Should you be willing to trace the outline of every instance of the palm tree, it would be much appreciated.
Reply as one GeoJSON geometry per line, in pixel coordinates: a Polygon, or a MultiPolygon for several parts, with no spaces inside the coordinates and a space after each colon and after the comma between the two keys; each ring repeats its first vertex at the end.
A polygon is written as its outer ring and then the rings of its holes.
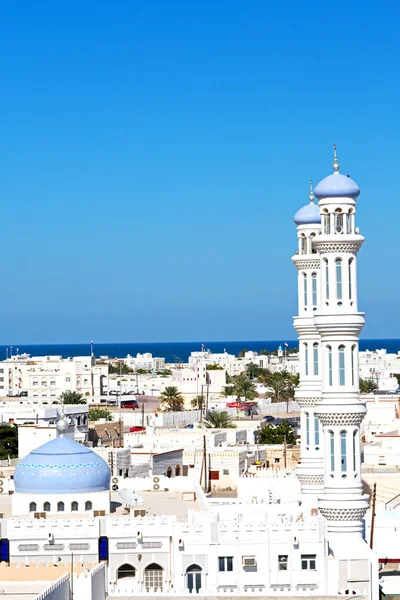
{"type": "Polygon", "coordinates": [[[65,405],[74,404],[86,404],[86,401],[81,393],[73,391],[65,391],[60,394],[60,399],[65,405]]]}
{"type": "Polygon", "coordinates": [[[254,400],[258,395],[255,384],[251,381],[249,377],[242,373],[238,375],[235,379],[234,386],[234,394],[238,397],[244,397],[248,401],[254,400]]]}
{"type": "Polygon", "coordinates": [[[167,386],[160,396],[160,403],[164,410],[171,411],[181,411],[184,404],[184,399],[177,387],[173,386],[167,386]]]}
{"type": "Polygon", "coordinates": [[[235,392],[235,388],[234,385],[227,385],[222,388],[221,395],[224,397],[228,397],[233,396],[235,392]]]}
{"type": "Polygon", "coordinates": [[[236,428],[236,426],[233,422],[227,411],[221,411],[221,412],[213,410],[213,411],[207,411],[206,418],[204,423],[207,428],[216,428],[220,429],[225,428],[236,428]]]}
{"type": "Polygon", "coordinates": [[[205,402],[205,398],[204,395],[200,395],[202,394],[195,396],[191,401],[191,407],[199,410],[203,411],[204,406],[205,402]]]}
{"type": "Polygon", "coordinates": [[[378,386],[377,386],[376,382],[371,379],[366,379],[360,378],[359,381],[359,385],[360,393],[363,394],[369,394],[376,390],[378,386]]]}
{"type": "Polygon", "coordinates": [[[299,376],[288,373],[284,371],[282,372],[270,372],[265,378],[265,383],[266,385],[272,393],[272,402],[286,401],[287,405],[287,413],[289,408],[289,400],[294,398],[294,391],[298,384],[299,380],[299,376]]]}

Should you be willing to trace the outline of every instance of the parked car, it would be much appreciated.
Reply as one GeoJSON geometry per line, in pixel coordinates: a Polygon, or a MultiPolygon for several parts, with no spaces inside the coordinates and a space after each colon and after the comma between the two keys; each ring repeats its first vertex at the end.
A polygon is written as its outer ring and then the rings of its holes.
{"type": "Polygon", "coordinates": [[[138,426],[135,426],[131,427],[129,431],[132,432],[138,432],[145,431],[145,427],[138,426]]]}
{"type": "Polygon", "coordinates": [[[139,408],[138,403],[135,401],[132,401],[121,404],[121,408],[125,409],[135,409],[139,408]]]}
{"type": "Polygon", "coordinates": [[[264,416],[262,420],[266,423],[272,423],[276,420],[275,419],[272,415],[268,415],[264,416]]]}

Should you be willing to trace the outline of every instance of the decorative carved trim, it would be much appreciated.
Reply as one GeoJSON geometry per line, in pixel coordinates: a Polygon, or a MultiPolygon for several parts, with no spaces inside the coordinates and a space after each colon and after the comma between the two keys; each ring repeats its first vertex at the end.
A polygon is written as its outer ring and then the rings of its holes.
{"type": "Polygon", "coordinates": [[[320,399],[322,398],[312,397],[295,397],[295,401],[299,404],[301,408],[312,407],[313,407],[322,400],[320,399]]]}
{"type": "Polygon", "coordinates": [[[349,508],[345,509],[337,508],[320,508],[320,513],[324,516],[327,521],[356,521],[358,522],[362,520],[367,510],[367,507],[363,508],[349,508]]]}
{"type": "Polygon", "coordinates": [[[295,265],[298,270],[309,269],[320,269],[320,261],[318,260],[313,260],[307,261],[303,260],[301,261],[297,261],[296,260],[295,265]]]}
{"type": "Polygon", "coordinates": [[[316,413],[319,419],[324,426],[359,426],[363,419],[366,413],[318,413],[318,410],[316,413]]]}
{"type": "Polygon", "coordinates": [[[361,244],[351,243],[332,243],[326,244],[322,243],[317,245],[318,254],[333,253],[350,253],[357,254],[361,244]]]}
{"type": "Polygon", "coordinates": [[[319,486],[319,487],[323,486],[324,482],[324,476],[322,475],[312,475],[306,474],[296,473],[297,477],[302,485],[308,485],[319,486]]]}

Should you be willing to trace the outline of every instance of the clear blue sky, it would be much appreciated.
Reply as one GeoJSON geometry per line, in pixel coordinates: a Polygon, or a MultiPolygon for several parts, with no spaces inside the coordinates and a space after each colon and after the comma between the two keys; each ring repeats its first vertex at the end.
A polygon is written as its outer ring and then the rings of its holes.
{"type": "Polygon", "coordinates": [[[296,248],[296,233],[292,218],[297,209],[307,202],[309,178],[316,182],[331,172],[333,142],[337,143],[341,170],[361,185],[357,222],[367,240],[359,256],[359,307],[368,314],[364,337],[400,337],[398,312],[400,285],[398,273],[400,82],[398,75],[400,7],[391,0],[377,2],[232,0],[28,1],[2,3],[0,17],[1,88],[0,121],[1,344],[100,341],[167,341],[295,338],[291,317],[296,311],[296,271],[290,260],[296,248]]]}

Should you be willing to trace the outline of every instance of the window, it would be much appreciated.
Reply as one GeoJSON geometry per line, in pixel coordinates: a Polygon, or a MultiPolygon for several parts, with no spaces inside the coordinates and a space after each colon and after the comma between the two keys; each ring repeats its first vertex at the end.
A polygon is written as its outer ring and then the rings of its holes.
{"type": "Polygon", "coordinates": [[[345,348],[343,345],[339,346],[339,385],[344,386],[345,384],[345,348]]]}
{"type": "Polygon", "coordinates": [[[342,299],[342,261],[341,259],[337,259],[335,260],[336,270],[336,291],[337,299],[340,300],[342,299]]]}
{"type": "Polygon", "coordinates": [[[331,232],[331,226],[330,228],[331,223],[330,219],[330,215],[331,214],[327,213],[325,215],[325,233],[329,235],[331,232]]]}
{"type": "Polygon", "coordinates": [[[229,571],[233,571],[233,559],[232,555],[227,557],[220,557],[218,558],[219,570],[220,572],[229,571]]]}
{"type": "Polygon", "coordinates": [[[318,343],[314,343],[313,346],[313,355],[314,375],[317,376],[318,376],[319,372],[319,363],[318,365],[319,360],[318,347],[318,343]]]}
{"type": "Polygon", "coordinates": [[[304,234],[302,234],[300,238],[300,254],[305,254],[306,252],[306,240],[304,234]]]}
{"type": "Polygon", "coordinates": [[[356,472],[356,455],[357,437],[357,430],[354,430],[353,433],[353,471],[356,472]]]}
{"type": "Polygon", "coordinates": [[[315,309],[317,306],[317,277],[316,273],[312,273],[311,277],[312,283],[312,304],[315,309]]]}
{"type": "Polygon", "coordinates": [[[307,306],[308,299],[307,294],[307,276],[304,272],[303,275],[303,281],[304,299],[304,306],[307,306]]]}
{"type": "Polygon", "coordinates": [[[43,506],[43,511],[46,512],[50,512],[51,508],[51,506],[49,502],[45,502],[43,506]]]}
{"type": "Polygon", "coordinates": [[[353,260],[352,257],[349,261],[348,266],[348,273],[349,291],[349,299],[352,300],[352,264],[353,260]]]}
{"type": "Polygon", "coordinates": [[[305,362],[305,375],[308,376],[308,344],[306,343],[304,343],[305,362]]]}
{"type": "Polygon", "coordinates": [[[157,589],[161,591],[163,590],[163,570],[161,566],[152,562],[145,570],[145,588],[148,593],[151,590],[155,590],[157,589]]]}
{"type": "Polygon", "coordinates": [[[33,380],[32,383],[33,386],[37,386],[38,384],[38,380],[33,380]]]}
{"type": "Polygon", "coordinates": [[[310,426],[309,419],[309,413],[307,412],[305,413],[306,421],[306,444],[309,445],[310,443],[310,433],[309,424],[310,426]]]}
{"type": "Polygon", "coordinates": [[[326,299],[329,300],[329,267],[328,260],[326,259],[324,259],[325,267],[325,272],[326,290],[326,299]]]}
{"type": "Polygon", "coordinates": [[[329,386],[331,386],[333,385],[333,381],[332,362],[332,350],[331,346],[327,346],[328,354],[328,374],[329,386]]]}
{"type": "Polygon", "coordinates": [[[278,555],[278,570],[281,571],[281,570],[284,571],[288,570],[288,555],[278,555]]]}
{"type": "Polygon", "coordinates": [[[351,367],[352,383],[353,387],[355,384],[355,375],[356,355],[356,345],[353,345],[351,349],[351,367]]]}
{"type": "Polygon", "coordinates": [[[314,422],[315,440],[315,444],[317,447],[320,443],[320,435],[319,424],[319,420],[317,415],[314,415],[314,422]]]}
{"type": "Polygon", "coordinates": [[[42,387],[46,387],[47,385],[47,380],[43,379],[41,382],[42,387]]]}
{"type": "Polygon", "coordinates": [[[352,209],[350,209],[347,218],[347,234],[352,233],[352,209]]]}
{"type": "Polygon", "coordinates": [[[310,555],[312,554],[308,555],[301,555],[301,569],[304,570],[316,570],[316,555],[310,555]]]}
{"type": "Polygon", "coordinates": [[[37,510],[37,506],[35,502],[31,502],[29,505],[29,511],[31,512],[35,512],[37,510]]]}
{"type": "Polygon", "coordinates": [[[60,502],[62,501],[58,502],[57,507],[57,511],[60,512],[64,512],[65,508],[64,502],[60,502]]]}
{"type": "Polygon", "coordinates": [[[314,247],[313,242],[315,237],[315,233],[311,233],[310,236],[310,249],[312,254],[316,254],[317,252],[316,248],[314,247]]]}
{"type": "Polygon", "coordinates": [[[329,431],[330,454],[330,464],[331,472],[333,473],[335,469],[335,461],[334,442],[334,435],[333,431],[329,431]]]}
{"type": "Polygon", "coordinates": [[[340,433],[341,447],[341,469],[342,473],[347,471],[347,466],[346,445],[346,439],[347,435],[345,430],[340,433]]]}
{"type": "Polygon", "coordinates": [[[335,231],[338,233],[342,233],[343,231],[343,214],[342,214],[340,209],[337,209],[335,212],[335,231]]]}
{"type": "Polygon", "coordinates": [[[117,575],[117,579],[130,578],[135,578],[136,574],[136,570],[135,569],[132,565],[126,563],[124,564],[118,568],[117,575]]]}
{"type": "Polygon", "coordinates": [[[90,501],[86,501],[85,506],[85,511],[92,510],[92,502],[90,501]]]}
{"type": "Polygon", "coordinates": [[[78,511],[78,503],[75,501],[71,503],[71,510],[72,512],[77,511],[78,511]]]}
{"type": "Polygon", "coordinates": [[[52,379],[50,381],[50,385],[53,386],[57,385],[56,384],[56,380],[52,379]]]}

